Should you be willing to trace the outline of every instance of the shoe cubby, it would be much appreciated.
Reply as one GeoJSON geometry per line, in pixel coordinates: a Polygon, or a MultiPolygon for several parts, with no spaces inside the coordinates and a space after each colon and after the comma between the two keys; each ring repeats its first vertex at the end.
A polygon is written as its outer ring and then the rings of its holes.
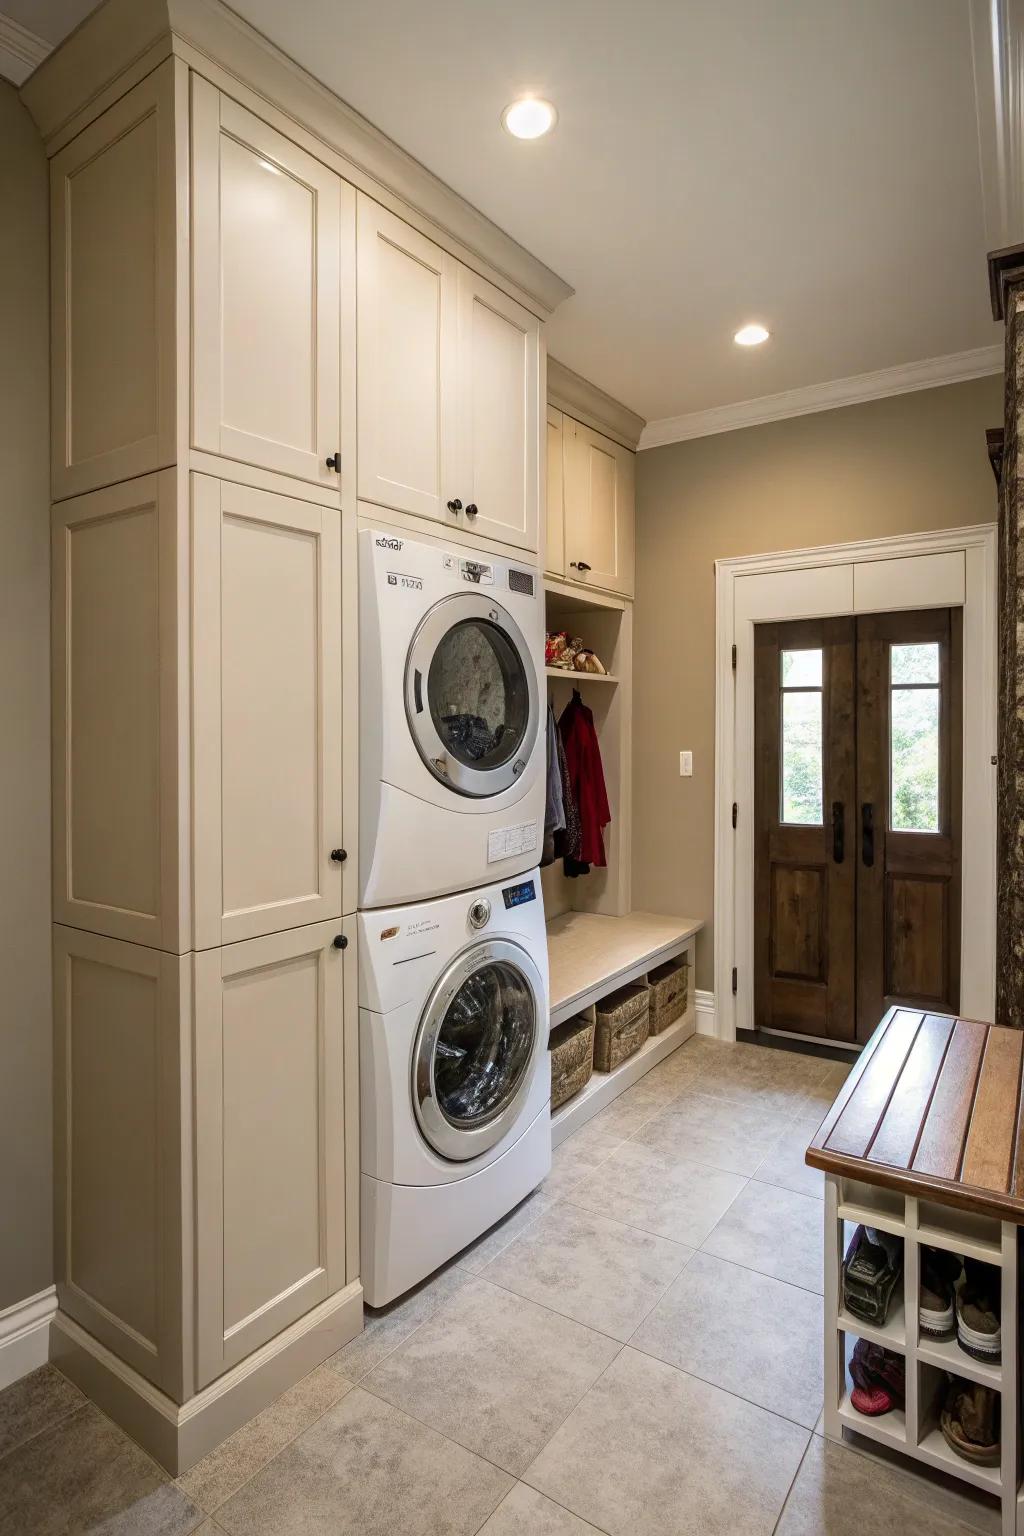
{"type": "Polygon", "coordinates": [[[847,1430],[984,1492],[1000,1503],[1000,1536],[1024,1536],[1024,1494],[1020,1479],[1019,1242],[1018,1227],[932,1200],[921,1200],[862,1181],[825,1175],[825,1435],[839,1441],[847,1430]],[[940,1340],[920,1332],[920,1276],[928,1247],[992,1265],[1000,1303],[1000,1362],[976,1359],[961,1348],[956,1337],[940,1340]],[[875,1228],[903,1240],[902,1286],[897,1282],[884,1323],[870,1324],[851,1314],[844,1301],[843,1260],[858,1225],[875,1228]],[[943,1435],[941,1417],[951,1375],[1000,1394],[1000,1464],[988,1467],[959,1454],[943,1435]],[[903,1357],[907,1376],[904,1406],[874,1417],[853,1408],[850,1358],[860,1338],[903,1357]]]}

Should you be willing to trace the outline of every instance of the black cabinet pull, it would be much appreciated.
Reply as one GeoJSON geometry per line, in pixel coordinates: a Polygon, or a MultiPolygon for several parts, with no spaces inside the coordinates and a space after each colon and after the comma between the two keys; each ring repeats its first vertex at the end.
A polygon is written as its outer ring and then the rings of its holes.
{"type": "Polygon", "coordinates": [[[468,504],[465,509],[468,518],[475,518],[478,514],[478,507],[474,504],[468,504]]]}
{"type": "Polygon", "coordinates": [[[448,501],[447,504],[448,510],[453,513],[456,513],[462,510],[462,504],[461,500],[456,498],[448,501]]]}
{"type": "Polygon", "coordinates": [[[340,473],[341,469],[341,454],[339,449],[334,455],[327,457],[326,464],[328,468],[340,473]]]}
{"type": "Polygon", "coordinates": [[[862,848],[862,862],[867,867],[872,867],[874,863],[874,837],[873,804],[869,802],[862,803],[861,816],[862,848]]]}
{"type": "Polygon", "coordinates": [[[343,934],[339,934],[333,939],[332,943],[334,948],[340,950],[345,950],[348,946],[348,938],[343,934]]]}
{"type": "Polygon", "coordinates": [[[591,566],[585,561],[574,562],[570,562],[570,567],[577,569],[582,572],[586,572],[591,570],[591,566]]]}
{"type": "Polygon", "coordinates": [[[845,851],[844,840],[845,828],[844,807],[842,801],[834,801],[832,807],[833,860],[837,864],[843,863],[845,851]]]}
{"type": "Polygon", "coordinates": [[[341,864],[347,860],[347,851],[343,848],[336,848],[331,850],[330,855],[331,861],[341,864]]]}

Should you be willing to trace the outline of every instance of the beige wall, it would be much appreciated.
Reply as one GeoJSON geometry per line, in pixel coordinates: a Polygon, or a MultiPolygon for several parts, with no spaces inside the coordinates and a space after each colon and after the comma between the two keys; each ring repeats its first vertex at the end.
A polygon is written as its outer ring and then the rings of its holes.
{"type": "Polygon", "coordinates": [[[990,521],[996,518],[995,486],[985,452],[985,429],[1002,423],[1002,379],[991,377],[640,452],[637,470],[637,560],[634,647],[634,743],[633,904],[636,908],[701,917],[709,926],[698,942],[697,987],[713,989],[715,642],[714,559],[990,521]],[[693,778],[679,777],[678,753],[685,748],[694,752],[693,778]]]}
{"type": "Polygon", "coordinates": [[[51,994],[50,971],[48,422],[47,172],[42,144],[13,87],[0,82],[0,537],[0,887],[0,1310],[52,1284],[51,1225],[51,994]]]}

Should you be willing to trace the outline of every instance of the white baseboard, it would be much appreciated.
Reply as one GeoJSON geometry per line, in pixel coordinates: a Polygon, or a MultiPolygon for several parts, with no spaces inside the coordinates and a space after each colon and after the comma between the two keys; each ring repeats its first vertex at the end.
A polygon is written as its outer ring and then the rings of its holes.
{"type": "Polygon", "coordinates": [[[47,1362],[49,1358],[50,1326],[57,1311],[56,1289],[52,1287],[0,1311],[0,1391],[47,1362]]]}
{"type": "Polygon", "coordinates": [[[696,989],[694,994],[696,1015],[696,1034],[717,1037],[717,1031],[715,1009],[715,997],[714,992],[696,989]]]}

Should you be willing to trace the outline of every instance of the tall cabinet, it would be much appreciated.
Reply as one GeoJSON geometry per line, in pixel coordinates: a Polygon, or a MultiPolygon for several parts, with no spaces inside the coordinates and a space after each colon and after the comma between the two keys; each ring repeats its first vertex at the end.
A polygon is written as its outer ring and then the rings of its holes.
{"type": "Polygon", "coordinates": [[[214,0],[108,0],[24,88],[50,151],[52,197],[54,922],[57,1315],[51,1348],[65,1370],[174,1472],[182,1470],[361,1328],[356,943],[358,712],[356,505],[458,526],[462,536],[537,551],[540,528],[542,318],[568,289],[390,144],[367,176],[360,160],[370,129],[214,0]],[[386,168],[413,204],[386,189],[386,168]]]}

